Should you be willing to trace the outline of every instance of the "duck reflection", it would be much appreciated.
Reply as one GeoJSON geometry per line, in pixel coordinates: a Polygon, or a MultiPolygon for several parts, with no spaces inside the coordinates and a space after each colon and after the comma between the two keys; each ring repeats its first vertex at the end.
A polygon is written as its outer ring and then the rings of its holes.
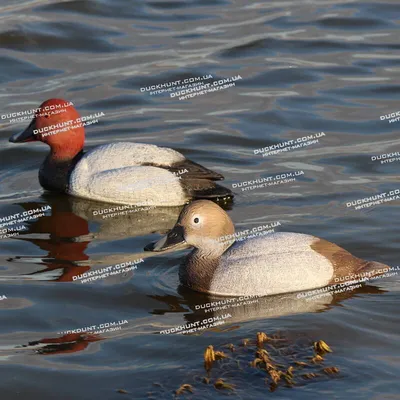
{"type": "Polygon", "coordinates": [[[98,341],[105,340],[100,335],[94,334],[82,334],[66,334],[61,337],[49,338],[44,338],[37,341],[33,341],[28,343],[28,345],[19,346],[25,348],[30,348],[38,354],[45,355],[50,355],[63,354],[74,353],[79,352],[84,350],[88,347],[90,343],[98,341]]]}
{"type": "MultiPolygon", "coordinates": [[[[38,265],[43,265],[46,267],[26,275],[37,275],[37,279],[41,278],[46,279],[60,281],[71,281],[75,275],[82,273],[90,269],[90,266],[81,265],[83,266],[74,265],[76,261],[84,262],[89,260],[89,256],[85,253],[90,240],[75,241],[74,238],[84,237],[88,237],[89,231],[89,226],[87,221],[83,218],[75,214],[71,209],[68,202],[64,201],[61,197],[43,197],[44,203],[48,204],[52,207],[51,214],[39,218],[35,221],[26,223],[28,229],[19,235],[17,239],[29,242],[35,245],[48,254],[40,258],[35,258],[28,256],[17,256],[9,259],[10,262],[31,262],[36,260],[38,265]]],[[[25,210],[29,210],[43,206],[43,202],[17,204],[25,210]]]]}
{"type": "MultiPolygon", "coordinates": [[[[211,296],[206,294],[195,292],[183,286],[179,287],[178,292],[181,297],[169,295],[165,296],[148,296],[166,304],[168,308],[155,308],[152,313],[158,315],[166,315],[172,313],[180,313],[185,312],[183,322],[178,325],[192,325],[196,328],[202,326],[202,321],[213,318],[217,321],[224,321],[226,323],[210,330],[220,330],[225,324],[228,328],[235,324],[242,323],[255,320],[280,317],[297,314],[307,313],[324,312],[353,297],[368,294],[382,294],[387,291],[371,285],[363,284],[353,290],[335,294],[327,291],[322,297],[313,296],[305,297],[301,295],[305,292],[298,292],[272,296],[260,297],[245,296],[241,297],[231,297],[211,296]],[[223,317],[229,314],[228,318],[223,317]]],[[[170,329],[177,325],[170,325],[163,323],[163,331],[169,333],[170,329]]]]}
{"type": "MultiPolygon", "coordinates": [[[[228,332],[240,328],[245,322],[305,313],[325,312],[351,298],[368,294],[382,294],[387,291],[365,284],[355,290],[308,300],[298,297],[298,293],[294,293],[256,298],[249,298],[215,297],[195,292],[182,286],[178,288],[179,296],[168,295],[164,296],[140,295],[142,299],[146,297],[156,301],[158,305],[150,311],[151,317],[138,318],[133,321],[129,321],[129,326],[117,334],[119,338],[156,333],[171,334],[183,331],[174,331],[175,327],[187,325],[188,329],[195,328],[194,334],[201,334],[207,331],[222,332],[228,332]],[[212,324],[208,320],[222,318],[228,314],[229,318],[223,319],[225,323],[214,327],[208,326],[204,329],[198,329],[212,324]],[[229,301],[226,309],[215,310],[208,306],[212,303],[222,303],[229,301]],[[164,303],[166,307],[162,307],[160,303],[164,303]],[[154,315],[157,315],[157,320],[154,320],[154,315]]],[[[39,340],[30,342],[26,345],[17,346],[13,349],[24,348],[35,351],[37,354],[46,355],[65,354],[78,352],[87,349],[91,343],[104,340],[111,337],[104,337],[98,334],[86,333],[71,333],[57,337],[43,338],[39,340]]]]}
{"type": "MultiPolygon", "coordinates": [[[[28,229],[20,233],[15,239],[30,242],[48,254],[41,257],[17,256],[7,259],[11,263],[33,263],[46,266],[39,270],[23,275],[28,279],[48,280],[64,282],[73,281],[75,277],[88,271],[93,267],[99,265],[113,265],[141,258],[147,258],[155,255],[142,251],[132,254],[101,254],[90,257],[88,253],[88,246],[94,242],[104,241],[108,242],[131,237],[139,237],[155,233],[163,234],[170,230],[176,222],[182,207],[148,207],[126,206],[96,202],[89,200],[47,193],[36,201],[16,204],[26,210],[42,207],[45,203],[51,206],[51,214],[38,218],[35,222],[25,222],[28,229]]],[[[131,279],[132,271],[125,274],[119,274],[109,278],[108,283],[119,282],[131,279]]],[[[225,203],[226,210],[232,203],[225,203]]]]}

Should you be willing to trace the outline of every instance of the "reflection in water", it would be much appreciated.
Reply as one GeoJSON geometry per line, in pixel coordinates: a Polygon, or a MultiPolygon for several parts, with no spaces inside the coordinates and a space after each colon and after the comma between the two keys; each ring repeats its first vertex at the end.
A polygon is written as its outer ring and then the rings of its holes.
{"type": "MultiPolygon", "coordinates": [[[[214,311],[209,308],[203,308],[204,305],[214,302],[221,302],[231,298],[210,296],[195,292],[182,286],[178,288],[179,297],[170,295],[165,296],[143,295],[136,296],[136,301],[141,302],[147,297],[165,304],[166,308],[160,308],[159,304],[149,313],[158,316],[156,324],[153,317],[140,318],[132,321],[118,333],[118,338],[131,337],[143,334],[159,333],[163,331],[168,334],[169,329],[187,324],[191,324],[201,321],[197,324],[200,328],[203,320],[228,314],[232,316],[225,320],[225,324],[204,330],[200,329],[193,333],[197,335],[206,331],[221,332],[226,332],[237,329],[247,322],[257,320],[262,320],[303,313],[327,312],[331,307],[340,305],[346,300],[365,294],[382,294],[387,292],[374,286],[365,285],[352,291],[327,296],[318,299],[314,298],[309,301],[297,298],[297,293],[264,297],[256,299],[252,304],[243,304],[245,300],[232,302],[226,309],[214,311]],[[182,314],[183,321],[174,319],[177,324],[171,324],[171,313],[182,314]]],[[[44,338],[30,342],[26,345],[19,345],[12,347],[10,352],[6,351],[1,352],[12,357],[13,353],[12,349],[19,349],[23,348],[34,351],[38,354],[44,355],[73,353],[85,350],[91,343],[108,339],[108,337],[90,333],[71,333],[56,337],[44,338]]]]}
{"type": "MultiPolygon", "coordinates": [[[[47,255],[36,260],[38,264],[47,266],[28,275],[41,274],[48,277],[48,271],[61,270],[61,276],[55,278],[56,281],[72,281],[74,277],[90,270],[93,265],[105,263],[113,264],[131,259],[133,255],[125,256],[106,256],[96,260],[91,259],[87,253],[88,245],[95,240],[113,240],[126,237],[134,237],[155,232],[163,232],[174,225],[179,214],[179,208],[155,208],[145,211],[140,211],[130,214],[106,219],[104,223],[101,216],[97,216],[95,211],[104,208],[109,208],[111,205],[65,196],[53,196],[45,195],[44,200],[52,207],[51,215],[42,217],[30,224],[28,230],[18,236],[18,240],[26,240],[45,251],[47,255]]],[[[33,203],[18,204],[26,210],[43,204],[33,203]]],[[[33,257],[14,257],[9,261],[22,262],[33,257]]]]}
{"type": "MultiPolygon", "coordinates": [[[[163,315],[171,313],[181,313],[186,312],[184,315],[185,322],[190,323],[213,317],[220,317],[228,313],[232,316],[226,320],[226,325],[233,324],[243,323],[254,320],[279,317],[303,313],[318,312],[323,312],[328,310],[332,307],[340,304],[344,301],[361,294],[381,294],[387,292],[374,286],[364,285],[354,290],[337,294],[332,294],[322,297],[314,297],[308,298],[308,302],[305,297],[298,298],[298,293],[291,293],[279,295],[256,298],[243,297],[239,298],[212,296],[202,293],[195,292],[186,287],[180,286],[178,292],[182,297],[169,295],[163,296],[156,296],[150,295],[150,297],[167,304],[167,308],[163,309],[159,308],[154,309],[152,313],[158,315],[163,315]],[[209,303],[219,303],[218,307],[225,307],[218,310],[213,309],[213,305],[209,303]],[[251,304],[244,304],[247,302],[251,304]]],[[[170,329],[174,325],[168,325],[170,329]]]]}
{"type": "Polygon", "coordinates": [[[37,341],[29,342],[28,345],[21,346],[27,348],[31,348],[37,353],[43,355],[48,355],[63,354],[79,352],[84,350],[88,347],[90,343],[102,340],[105,340],[98,335],[90,334],[66,334],[61,337],[57,338],[44,338],[37,341]]]}
{"type": "MultiPolygon", "coordinates": [[[[42,280],[50,280],[68,282],[88,271],[95,265],[113,265],[141,258],[146,258],[154,256],[154,254],[141,251],[137,253],[103,255],[90,257],[87,253],[89,244],[98,241],[109,241],[128,238],[134,238],[155,233],[163,234],[173,227],[177,220],[182,207],[135,207],[121,211],[115,210],[117,205],[97,202],[61,195],[54,195],[46,194],[42,196],[45,203],[51,206],[51,214],[40,218],[33,222],[27,223],[28,229],[19,235],[16,239],[30,242],[46,252],[46,256],[38,258],[27,256],[17,256],[9,258],[9,262],[33,262],[46,267],[30,273],[24,276],[42,280]]],[[[37,203],[30,202],[17,204],[26,210],[43,206],[43,202],[37,203]]],[[[125,280],[131,278],[132,272],[124,276],[125,280]]],[[[224,208],[231,207],[229,203],[224,208]]]]}

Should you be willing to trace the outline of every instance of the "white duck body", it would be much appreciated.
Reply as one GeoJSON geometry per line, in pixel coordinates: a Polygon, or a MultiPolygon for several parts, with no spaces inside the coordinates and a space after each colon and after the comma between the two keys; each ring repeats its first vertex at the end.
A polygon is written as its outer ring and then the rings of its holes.
{"type": "Polygon", "coordinates": [[[239,242],[235,242],[221,257],[211,279],[209,292],[214,294],[231,296],[239,294],[244,295],[271,295],[306,290],[326,286],[331,281],[334,271],[332,263],[325,257],[312,249],[312,245],[320,239],[310,235],[294,233],[276,233],[262,237],[249,239],[239,242]]]}
{"type": "Polygon", "coordinates": [[[281,232],[257,238],[251,238],[240,242],[236,242],[217,258],[211,257],[207,251],[196,249],[188,255],[185,265],[181,265],[180,274],[181,283],[198,291],[221,296],[239,296],[254,295],[265,296],[309,290],[351,280],[352,275],[361,273],[360,278],[365,273],[375,276],[380,274],[389,267],[378,262],[361,260],[335,244],[311,235],[297,233],[281,232]]]}
{"type": "MultiPolygon", "coordinates": [[[[166,206],[176,206],[186,204],[191,198],[189,194],[191,188],[190,184],[202,174],[206,175],[213,172],[191,162],[178,152],[172,149],[159,147],[154,145],[125,142],[119,142],[100,146],[83,155],[74,168],[70,176],[68,193],[75,196],[109,203],[166,206]],[[195,166],[193,174],[189,169],[188,174],[183,174],[187,187],[175,172],[178,165],[195,166]]],[[[211,180],[207,180],[210,174],[201,180],[201,184],[208,183],[210,188],[217,186],[211,180]]]]}

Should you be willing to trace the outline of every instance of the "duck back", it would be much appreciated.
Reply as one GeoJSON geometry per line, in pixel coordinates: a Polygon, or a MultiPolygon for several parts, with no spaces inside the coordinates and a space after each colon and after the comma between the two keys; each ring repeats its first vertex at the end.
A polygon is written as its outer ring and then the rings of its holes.
{"type": "Polygon", "coordinates": [[[218,295],[234,296],[249,295],[258,295],[262,296],[293,292],[326,286],[331,281],[334,271],[333,266],[329,259],[315,251],[312,247],[319,239],[310,235],[294,233],[275,233],[263,237],[246,240],[234,243],[220,258],[218,263],[210,276],[208,292],[218,295]]]}

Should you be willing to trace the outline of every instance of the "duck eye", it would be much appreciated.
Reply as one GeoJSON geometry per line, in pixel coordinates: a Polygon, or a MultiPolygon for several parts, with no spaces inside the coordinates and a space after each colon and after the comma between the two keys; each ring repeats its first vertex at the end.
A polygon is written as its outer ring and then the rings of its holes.
{"type": "Polygon", "coordinates": [[[194,218],[194,223],[197,223],[195,224],[199,223],[199,218],[195,217],[197,218],[194,218]]]}

